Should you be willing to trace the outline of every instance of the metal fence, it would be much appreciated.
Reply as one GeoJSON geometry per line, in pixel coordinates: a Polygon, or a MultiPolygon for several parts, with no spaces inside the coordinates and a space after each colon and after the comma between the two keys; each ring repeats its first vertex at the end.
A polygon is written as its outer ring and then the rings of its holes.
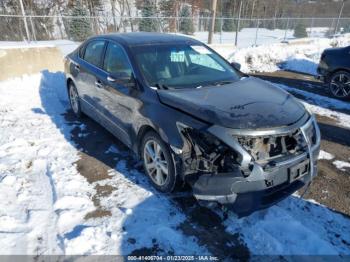
{"type": "MultiPolygon", "coordinates": [[[[134,17],[94,16],[50,16],[30,15],[26,16],[16,15],[0,15],[0,41],[32,41],[66,39],[77,41],[82,41],[91,35],[119,32],[148,31],[163,32],[179,34],[179,33],[191,35],[204,42],[208,41],[208,32],[211,22],[211,17],[134,17]]],[[[332,18],[266,18],[258,19],[217,17],[215,20],[215,30],[213,39],[213,43],[217,43],[236,44],[241,47],[258,45],[268,43],[286,41],[290,39],[310,37],[332,37],[346,33],[350,33],[350,18],[340,18],[336,17],[332,18]]]]}

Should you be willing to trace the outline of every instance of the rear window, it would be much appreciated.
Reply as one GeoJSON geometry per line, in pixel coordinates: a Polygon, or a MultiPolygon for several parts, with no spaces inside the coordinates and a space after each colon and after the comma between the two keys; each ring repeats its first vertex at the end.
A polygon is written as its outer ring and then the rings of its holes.
{"type": "Polygon", "coordinates": [[[105,43],[105,41],[101,40],[97,40],[88,43],[85,48],[85,52],[83,58],[86,61],[96,66],[100,66],[105,43]]]}

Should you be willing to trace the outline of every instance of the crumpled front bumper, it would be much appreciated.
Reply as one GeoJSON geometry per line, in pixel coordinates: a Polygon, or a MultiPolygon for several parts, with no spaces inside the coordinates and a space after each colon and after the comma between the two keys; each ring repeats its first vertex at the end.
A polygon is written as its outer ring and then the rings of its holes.
{"type": "Polygon", "coordinates": [[[308,151],[286,160],[278,163],[272,168],[266,169],[255,163],[251,174],[247,177],[243,177],[239,167],[234,172],[217,174],[204,174],[199,177],[192,186],[194,195],[198,200],[215,201],[224,204],[229,204],[235,212],[241,215],[248,215],[256,210],[266,208],[282,200],[310,182],[317,173],[317,160],[320,149],[320,137],[314,146],[309,145],[308,151]]]}

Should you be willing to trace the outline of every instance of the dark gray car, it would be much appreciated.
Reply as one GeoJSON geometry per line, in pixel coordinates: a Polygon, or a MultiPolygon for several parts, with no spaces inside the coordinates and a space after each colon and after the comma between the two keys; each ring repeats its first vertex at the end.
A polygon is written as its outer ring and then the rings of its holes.
{"type": "Polygon", "coordinates": [[[236,64],[231,65],[214,51],[199,41],[184,36],[150,33],[129,33],[97,36],[89,39],[66,58],[65,67],[67,79],[67,87],[73,111],[78,116],[86,114],[101,124],[135,152],[143,161],[145,171],[156,188],[163,192],[172,192],[177,185],[188,183],[192,186],[194,196],[199,200],[230,204],[238,213],[247,214],[257,209],[272,205],[310,182],[317,173],[316,163],[320,145],[320,133],[315,119],[298,100],[288,93],[264,81],[245,75],[238,70],[236,64]]]}
{"type": "Polygon", "coordinates": [[[339,48],[331,48],[327,49],[322,53],[321,57],[320,62],[317,69],[318,75],[318,79],[319,78],[328,84],[330,91],[334,97],[341,98],[350,99],[350,46],[339,48]]]}

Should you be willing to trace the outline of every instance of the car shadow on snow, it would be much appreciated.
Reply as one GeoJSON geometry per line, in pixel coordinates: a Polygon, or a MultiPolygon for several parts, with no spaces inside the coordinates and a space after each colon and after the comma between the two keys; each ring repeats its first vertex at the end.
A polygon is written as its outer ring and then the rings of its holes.
{"type": "MultiPolygon", "coordinates": [[[[118,140],[94,121],[86,117],[78,119],[73,115],[70,109],[64,83],[65,79],[63,73],[51,73],[43,70],[40,88],[40,94],[42,106],[46,114],[50,116],[52,121],[71,144],[80,151],[80,159],[76,163],[78,171],[91,183],[95,185],[96,195],[92,197],[97,210],[86,215],[86,223],[89,224],[90,219],[114,219],[113,214],[116,209],[127,215],[120,228],[113,227],[122,235],[120,247],[120,253],[124,255],[132,254],[139,255],[194,254],[200,252],[196,247],[202,248],[211,254],[223,258],[249,258],[252,248],[256,253],[267,254],[277,254],[281,249],[293,252],[290,248],[291,243],[297,243],[301,240],[297,234],[284,237],[283,231],[292,226],[298,225],[303,238],[308,235],[313,235],[306,240],[314,240],[321,236],[323,242],[338,252],[350,254],[350,236],[344,236],[344,232],[350,232],[350,222],[342,216],[331,211],[326,207],[294,197],[290,197],[269,210],[256,212],[248,217],[238,219],[234,214],[230,213],[228,218],[224,222],[222,212],[217,209],[209,209],[199,206],[188,188],[170,195],[157,193],[151,186],[145,176],[139,160],[118,140]],[[100,202],[118,198],[118,184],[108,185],[101,185],[96,182],[111,179],[109,170],[117,170],[129,184],[131,189],[135,185],[151,193],[147,198],[133,207],[131,211],[121,205],[112,206],[108,209],[100,202]],[[58,116],[53,99],[59,100],[67,109],[63,116],[58,116]],[[262,250],[256,250],[255,246],[260,246],[263,241],[262,250]],[[259,230],[255,236],[251,228],[259,230]],[[322,236],[318,233],[322,229],[322,236]],[[274,227],[275,222],[279,227],[274,227]]],[[[82,225],[78,225],[78,229],[67,233],[62,237],[77,238],[87,229],[82,225]]],[[[112,238],[114,233],[107,230],[100,240],[112,238]]],[[[302,241],[306,253],[313,250],[307,250],[307,244],[302,241]]]]}

